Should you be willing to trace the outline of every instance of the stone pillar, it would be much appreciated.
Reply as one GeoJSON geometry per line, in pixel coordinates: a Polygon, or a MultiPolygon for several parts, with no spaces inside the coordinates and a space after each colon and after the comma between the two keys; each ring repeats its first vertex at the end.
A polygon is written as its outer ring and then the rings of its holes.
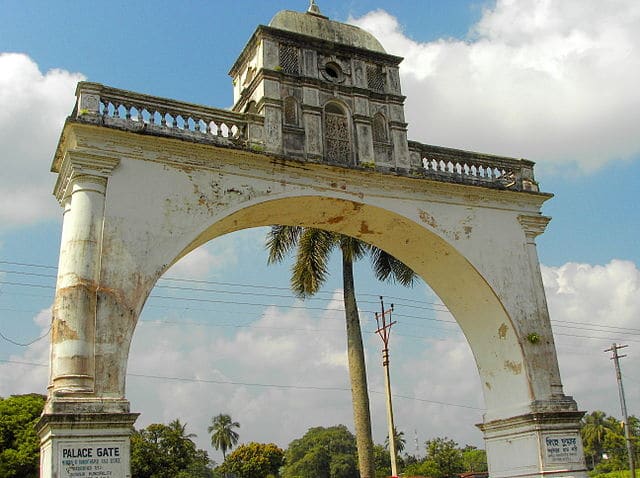
{"type": "Polygon", "coordinates": [[[524,230],[528,269],[521,272],[531,278],[530,293],[534,300],[534,320],[527,321],[522,327],[533,326],[534,330],[520,330],[523,350],[527,356],[529,380],[533,400],[530,405],[530,413],[489,421],[477,426],[483,431],[489,464],[489,473],[492,478],[523,477],[564,477],[587,478],[587,473],[579,427],[583,412],[577,410],[577,405],[571,397],[565,396],[563,392],[536,247],[535,238],[545,230],[550,218],[540,215],[522,216],[517,217],[524,230]],[[535,331],[535,338],[528,334],[535,331]]]}
{"type": "Polygon", "coordinates": [[[360,115],[354,115],[353,120],[356,137],[354,143],[356,146],[356,164],[374,165],[375,163],[372,134],[371,119],[368,117],[360,115]]]}
{"type": "Polygon", "coordinates": [[[65,210],[55,299],[53,309],[50,382],[49,387],[49,406],[57,396],[93,393],[95,376],[95,324],[97,291],[100,268],[101,244],[107,176],[118,163],[110,158],[96,158],[69,153],[63,164],[63,170],[56,189],[65,210]]]}
{"type": "Polygon", "coordinates": [[[322,109],[319,103],[319,97],[318,90],[305,86],[303,88],[302,117],[302,122],[305,133],[305,155],[307,159],[316,160],[322,160],[324,149],[323,138],[322,115],[322,109]]]}
{"type": "Polygon", "coordinates": [[[40,478],[61,478],[101,476],[116,478],[130,478],[130,436],[133,430],[133,426],[138,414],[81,413],[69,414],[43,415],[35,427],[41,439],[40,468],[40,478]]]}
{"type": "Polygon", "coordinates": [[[545,365],[539,368],[546,370],[549,375],[550,398],[563,400],[564,396],[556,354],[556,350],[549,318],[548,307],[544,290],[535,238],[544,232],[551,218],[540,215],[521,215],[517,217],[524,230],[526,241],[526,249],[532,286],[531,292],[535,299],[536,307],[540,316],[536,323],[537,333],[543,343],[541,345],[547,350],[538,350],[542,348],[538,346],[528,347],[533,351],[546,356],[545,365]],[[553,354],[553,360],[548,360],[549,354],[553,354]]]}
{"type": "Polygon", "coordinates": [[[45,478],[58,478],[90,476],[130,477],[129,451],[129,437],[137,414],[130,414],[128,401],[121,399],[111,402],[96,395],[96,360],[95,356],[97,293],[99,287],[102,252],[102,236],[108,178],[120,161],[116,159],[68,150],[59,167],[59,176],[54,193],[64,208],[56,294],[53,310],[51,349],[51,363],[48,399],[37,429],[41,442],[41,456],[40,477],[45,478]]]}
{"type": "Polygon", "coordinates": [[[404,118],[404,109],[403,104],[397,104],[391,103],[389,106],[390,121],[389,126],[390,139],[392,143],[393,155],[393,162],[398,171],[410,171],[410,157],[407,136],[407,124],[404,118]]]}

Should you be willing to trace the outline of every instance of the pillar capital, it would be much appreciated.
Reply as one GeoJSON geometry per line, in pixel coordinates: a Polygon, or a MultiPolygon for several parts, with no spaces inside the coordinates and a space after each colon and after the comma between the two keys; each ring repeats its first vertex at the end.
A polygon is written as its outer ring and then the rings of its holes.
{"type": "Polygon", "coordinates": [[[54,194],[60,203],[63,204],[65,198],[72,193],[70,185],[78,178],[83,177],[99,184],[106,184],[106,179],[119,164],[120,159],[83,152],[73,151],[67,151],[59,167],[59,175],[54,190],[54,194]]]}
{"type": "Polygon", "coordinates": [[[547,226],[551,219],[550,217],[539,215],[519,215],[518,220],[523,228],[528,242],[534,242],[536,237],[544,232],[547,226]]]}

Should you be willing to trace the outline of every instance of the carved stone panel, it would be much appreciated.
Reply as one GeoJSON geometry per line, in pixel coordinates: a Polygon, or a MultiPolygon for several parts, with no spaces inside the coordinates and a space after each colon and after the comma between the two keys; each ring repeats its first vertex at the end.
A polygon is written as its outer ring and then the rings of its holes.
{"type": "Polygon", "coordinates": [[[336,112],[325,111],[324,126],[326,151],[325,156],[327,161],[346,165],[352,164],[353,153],[351,146],[351,136],[349,130],[349,123],[348,118],[345,114],[336,112]]]}

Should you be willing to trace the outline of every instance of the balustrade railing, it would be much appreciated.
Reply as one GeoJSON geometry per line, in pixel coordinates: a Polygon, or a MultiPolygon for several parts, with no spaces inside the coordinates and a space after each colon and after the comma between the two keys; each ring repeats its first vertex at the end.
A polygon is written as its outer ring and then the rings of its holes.
{"type": "Polygon", "coordinates": [[[489,187],[505,188],[521,191],[539,191],[533,172],[534,163],[528,160],[503,157],[430,145],[409,141],[409,148],[412,166],[422,175],[430,179],[489,187]]]}
{"type": "Polygon", "coordinates": [[[239,113],[183,102],[117,89],[94,83],[80,82],[75,93],[78,99],[72,116],[78,120],[110,126],[136,130],[147,130],[160,134],[172,136],[189,136],[205,141],[209,138],[224,138],[230,140],[241,140],[245,137],[246,123],[245,116],[239,113]]]}
{"type": "MultiPolygon", "coordinates": [[[[137,93],[88,82],[80,82],[76,90],[77,102],[72,116],[77,121],[118,128],[134,132],[191,139],[195,141],[231,144],[259,151],[265,149],[260,146],[263,136],[263,118],[253,114],[246,114],[137,93]],[[254,137],[258,143],[252,143],[254,137]]],[[[533,162],[435,146],[409,141],[411,169],[403,172],[433,180],[521,191],[539,191],[533,172],[533,162]]],[[[374,144],[377,152],[376,157],[387,158],[391,163],[393,153],[390,146],[374,144]],[[378,149],[384,146],[390,150],[384,152],[378,149]]],[[[396,173],[403,174],[401,170],[395,169],[396,173]]]]}

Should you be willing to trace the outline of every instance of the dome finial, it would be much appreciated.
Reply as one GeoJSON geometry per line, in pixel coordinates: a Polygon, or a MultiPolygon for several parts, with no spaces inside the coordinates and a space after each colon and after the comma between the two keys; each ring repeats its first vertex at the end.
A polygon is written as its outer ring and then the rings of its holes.
{"type": "Polygon", "coordinates": [[[315,0],[310,0],[310,4],[308,8],[307,13],[314,14],[314,15],[323,16],[318,6],[315,2],[315,0]]]}

